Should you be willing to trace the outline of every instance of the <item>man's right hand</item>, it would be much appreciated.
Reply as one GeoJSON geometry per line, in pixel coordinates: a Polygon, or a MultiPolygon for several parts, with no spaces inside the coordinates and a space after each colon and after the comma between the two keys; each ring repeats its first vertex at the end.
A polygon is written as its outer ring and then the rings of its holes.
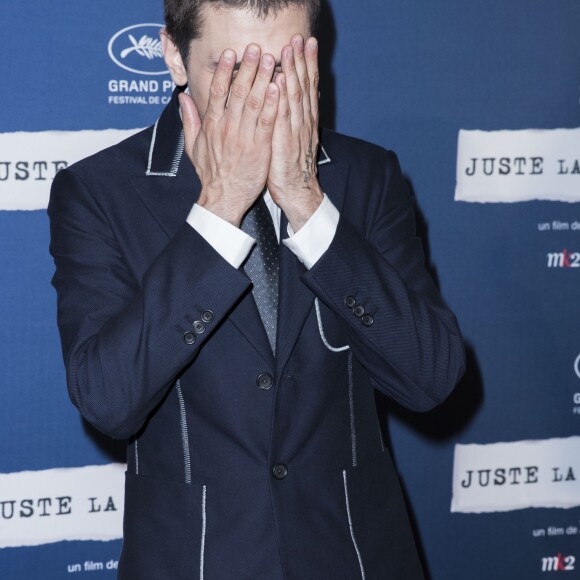
{"type": "Polygon", "coordinates": [[[232,80],[236,57],[235,51],[226,49],[220,57],[211,85],[208,106],[203,121],[190,95],[183,93],[178,95],[183,117],[185,149],[201,181],[202,188],[197,204],[238,227],[244,215],[262,191],[266,184],[271,158],[272,136],[276,120],[279,98],[279,87],[271,81],[275,66],[274,56],[267,54],[261,55],[260,48],[251,43],[246,49],[236,77],[232,80]]]}

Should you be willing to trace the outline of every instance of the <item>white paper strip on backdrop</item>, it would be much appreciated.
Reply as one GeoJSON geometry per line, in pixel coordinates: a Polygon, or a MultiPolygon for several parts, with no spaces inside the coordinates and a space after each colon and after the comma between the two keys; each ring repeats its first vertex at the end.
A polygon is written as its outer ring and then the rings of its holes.
{"type": "Polygon", "coordinates": [[[459,130],[458,141],[455,201],[490,203],[541,200],[580,202],[580,128],[565,129],[541,130],[537,129],[488,131],[472,130],[459,130]]]}
{"type": "Polygon", "coordinates": [[[105,148],[115,144],[137,132],[141,129],[122,130],[109,129],[101,130],[26,132],[0,133],[0,210],[41,210],[47,208],[52,181],[57,171],[105,148]]]}
{"type": "Polygon", "coordinates": [[[580,436],[565,438],[556,438],[544,440],[532,440],[504,443],[456,445],[454,455],[452,512],[476,513],[509,511],[527,508],[569,508],[580,506],[580,436]]]}
{"type": "Polygon", "coordinates": [[[113,464],[89,466],[77,468],[59,468],[37,471],[28,471],[0,474],[0,548],[40,545],[67,540],[94,540],[107,541],[121,538],[124,500],[124,482],[125,464],[113,464]]]}

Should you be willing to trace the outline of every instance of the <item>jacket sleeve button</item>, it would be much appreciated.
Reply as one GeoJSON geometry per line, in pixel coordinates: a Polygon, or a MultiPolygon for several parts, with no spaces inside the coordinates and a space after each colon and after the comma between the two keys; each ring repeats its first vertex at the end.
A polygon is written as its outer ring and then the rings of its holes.
{"type": "Polygon", "coordinates": [[[350,295],[345,298],[345,303],[347,307],[352,309],[356,304],[356,300],[354,296],[350,295]]]}
{"type": "Polygon", "coordinates": [[[369,327],[374,323],[374,319],[372,315],[368,314],[362,318],[362,322],[364,326],[369,327]]]}
{"type": "Polygon", "coordinates": [[[365,310],[363,306],[362,305],[358,305],[353,308],[353,313],[357,318],[361,318],[365,314],[365,310]]]}
{"type": "Polygon", "coordinates": [[[212,321],[214,317],[214,313],[210,310],[206,310],[202,312],[201,318],[204,323],[208,323],[212,321]]]}
{"type": "Polygon", "coordinates": [[[193,324],[193,329],[196,334],[202,334],[205,330],[205,326],[203,322],[198,320],[195,320],[193,324]]]}
{"type": "Polygon", "coordinates": [[[196,339],[194,334],[191,332],[187,332],[183,335],[183,339],[186,344],[190,345],[194,343],[196,339]]]}

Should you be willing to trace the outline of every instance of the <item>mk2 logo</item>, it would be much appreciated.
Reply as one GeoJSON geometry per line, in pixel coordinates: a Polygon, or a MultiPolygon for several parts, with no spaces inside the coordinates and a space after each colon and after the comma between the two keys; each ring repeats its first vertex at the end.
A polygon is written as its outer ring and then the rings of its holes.
{"type": "Polygon", "coordinates": [[[556,556],[550,557],[543,557],[541,561],[542,563],[542,572],[575,571],[575,556],[570,555],[568,556],[563,556],[560,552],[556,556]]]}
{"type": "Polygon", "coordinates": [[[547,268],[580,268],[580,252],[571,252],[566,249],[560,252],[552,252],[547,254],[547,268]]]}

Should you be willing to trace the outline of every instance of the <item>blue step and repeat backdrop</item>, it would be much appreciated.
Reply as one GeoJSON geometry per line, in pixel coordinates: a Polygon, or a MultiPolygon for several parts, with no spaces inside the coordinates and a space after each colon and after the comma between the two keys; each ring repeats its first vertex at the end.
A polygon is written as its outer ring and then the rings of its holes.
{"type": "MultiPolygon", "coordinates": [[[[576,0],[361,0],[330,0],[324,10],[321,36],[323,122],[341,131],[396,150],[417,201],[417,219],[430,267],[447,302],[457,314],[468,345],[469,370],[454,394],[441,408],[424,415],[412,414],[379,397],[378,404],[399,468],[429,576],[434,580],[536,579],[553,576],[580,577],[580,103],[580,3],[576,0]]],[[[3,0],[0,23],[4,52],[0,68],[0,377],[0,578],[21,580],[114,577],[121,544],[124,446],[99,435],[83,422],[68,400],[56,324],[46,205],[52,178],[61,168],[154,122],[173,89],[162,60],[158,35],[162,20],[161,0],[31,2],[3,0]]]]}

